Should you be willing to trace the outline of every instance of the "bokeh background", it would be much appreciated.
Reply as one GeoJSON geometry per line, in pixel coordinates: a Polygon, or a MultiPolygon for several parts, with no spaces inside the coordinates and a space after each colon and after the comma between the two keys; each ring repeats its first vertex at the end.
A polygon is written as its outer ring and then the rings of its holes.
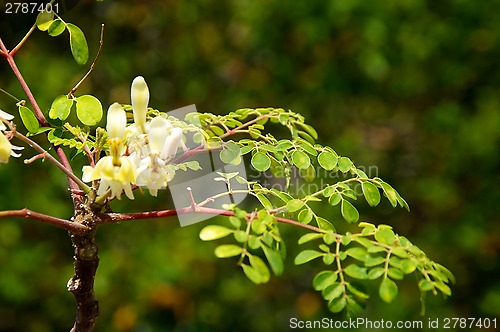
{"type": "MultiPolygon", "coordinates": [[[[136,75],[144,75],[152,92],[150,105],[165,111],[195,103],[199,111],[223,114],[242,107],[281,107],[301,113],[318,130],[320,143],[334,147],[340,154],[349,156],[357,165],[377,167],[378,175],[393,185],[410,204],[411,212],[392,208],[385,202],[374,210],[358,201],[362,220],[389,224],[429,254],[431,258],[451,269],[457,280],[450,298],[427,296],[427,316],[420,317],[420,299],[414,278],[410,277],[400,284],[400,294],[391,305],[379,301],[375,285],[371,285],[372,298],[362,316],[374,320],[424,320],[448,317],[500,318],[500,223],[500,146],[500,1],[434,0],[373,1],[352,0],[310,1],[207,1],[88,1],[74,1],[62,18],[81,27],[87,36],[92,57],[97,53],[101,23],[105,23],[104,46],[94,71],[77,93],[93,93],[106,106],[115,101],[129,103],[129,84],[136,75]]],[[[343,318],[329,313],[321,296],[312,289],[311,278],[322,269],[321,263],[294,268],[293,257],[299,251],[295,244],[302,231],[281,228],[288,240],[289,255],[285,274],[260,287],[248,281],[232,259],[219,260],[212,254],[216,243],[201,243],[197,233],[207,223],[181,228],[176,219],[144,221],[102,226],[97,234],[101,259],[95,289],[102,308],[96,331],[287,331],[289,319],[343,318]]],[[[65,284],[72,275],[72,249],[67,232],[31,221],[0,220],[0,331],[68,331],[74,319],[74,301],[65,284]]],[[[46,163],[39,161],[28,167],[19,160],[0,166],[0,210],[26,208],[68,218],[72,214],[65,178],[46,163]]],[[[37,30],[15,59],[43,109],[47,110],[54,97],[68,92],[89,68],[75,65],[69,50],[67,33],[54,39],[37,30]]],[[[0,37],[12,48],[31,25],[29,16],[2,16],[0,37]]],[[[123,201],[112,206],[118,211],[139,211],[143,209],[166,209],[171,201],[168,193],[162,193],[157,200],[138,194],[135,202],[123,201]]],[[[25,98],[6,63],[0,62],[0,87],[20,98],[25,98]]],[[[0,108],[15,114],[16,110],[13,100],[0,93],[0,108]]],[[[326,208],[321,212],[335,223],[342,223],[336,208],[326,208]]],[[[75,159],[75,169],[78,173],[82,162],[75,159]]]]}

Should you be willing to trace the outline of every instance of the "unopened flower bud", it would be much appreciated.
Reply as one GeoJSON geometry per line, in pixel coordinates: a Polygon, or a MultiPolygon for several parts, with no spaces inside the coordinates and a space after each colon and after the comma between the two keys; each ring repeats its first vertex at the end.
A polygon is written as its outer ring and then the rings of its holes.
{"type": "Polygon", "coordinates": [[[131,88],[131,101],[133,109],[134,121],[138,128],[144,133],[145,129],[144,127],[146,120],[146,114],[150,96],[148,87],[143,77],[139,76],[133,80],[131,88]]]}
{"type": "Polygon", "coordinates": [[[125,112],[119,103],[114,103],[109,107],[107,117],[107,123],[106,127],[108,134],[108,138],[118,138],[123,139],[125,131],[127,121],[125,112]]]}
{"type": "Polygon", "coordinates": [[[169,121],[161,116],[157,116],[151,120],[148,131],[148,135],[151,152],[159,154],[161,152],[167,137],[168,131],[172,126],[169,121]]]}

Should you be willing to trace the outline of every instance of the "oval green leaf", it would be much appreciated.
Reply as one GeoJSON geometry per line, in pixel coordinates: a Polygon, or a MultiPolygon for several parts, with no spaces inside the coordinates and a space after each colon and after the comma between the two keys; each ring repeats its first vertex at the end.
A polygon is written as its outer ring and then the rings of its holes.
{"type": "Polygon", "coordinates": [[[36,24],[38,29],[42,31],[47,31],[53,21],[54,16],[54,12],[53,11],[47,12],[48,11],[44,11],[39,13],[36,19],[36,24]]]}
{"type": "Polygon", "coordinates": [[[61,34],[65,31],[66,27],[65,23],[60,19],[56,19],[51,23],[49,28],[48,29],[48,34],[53,37],[57,36],[61,34]]]}
{"type": "Polygon", "coordinates": [[[384,182],[382,182],[381,185],[385,195],[393,207],[396,207],[398,203],[396,191],[388,184],[384,182]]]}
{"type": "Polygon", "coordinates": [[[289,201],[288,202],[286,205],[286,210],[291,213],[299,210],[303,207],[305,203],[301,200],[297,199],[293,199],[289,201]]]}
{"type": "Polygon", "coordinates": [[[336,155],[330,152],[321,152],[318,156],[318,162],[322,168],[323,168],[328,171],[332,170],[333,169],[337,166],[338,158],[336,155]]]}
{"type": "Polygon", "coordinates": [[[310,166],[311,162],[309,156],[305,153],[301,151],[297,150],[293,152],[291,156],[293,164],[298,168],[301,169],[306,169],[310,166]]]}
{"type": "Polygon", "coordinates": [[[226,258],[240,255],[243,251],[243,248],[236,245],[228,244],[224,245],[221,245],[217,247],[216,246],[215,253],[216,257],[221,258],[226,258]]]}
{"type": "Polygon", "coordinates": [[[373,207],[378,205],[380,202],[380,194],[379,190],[373,183],[365,181],[363,181],[362,184],[362,190],[368,204],[373,207]]]}
{"type": "Polygon", "coordinates": [[[344,173],[348,172],[350,169],[352,165],[352,164],[351,160],[347,157],[341,157],[338,161],[338,166],[340,171],[344,173]]]}
{"type": "Polygon", "coordinates": [[[398,288],[396,283],[392,280],[388,278],[384,278],[381,283],[379,289],[379,295],[381,299],[387,303],[390,303],[397,296],[398,292],[398,288]]]}
{"type": "Polygon", "coordinates": [[[374,236],[377,241],[381,243],[389,245],[393,245],[395,240],[395,235],[393,231],[389,229],[381,229],[383,230],[379,230],[374,236]]]}
{"type": "Polygon", "coordinates": [[[282,274],[284,269],[283,258],[282,258],[280,253],[274,250],[273,250],[265,245],[263,245],[262,248],[266,257],[267,260],[273,272],[276,276],[278,276],[282,274]]]}
{"type": "Polygon", "coordinates": [[[338,313],[344,309],[346,307],[347,301],[345,297],[340,297],[342,298],[338,298],[329,302],[328,307],[330,311],[334,313],[338,313]]]}
{"type": "Polygon", "coordinates": [[[91,95],[84,95],[76,98],[76,106],[77,116],[80,121],[84,124],[89,126],[93,126],[99,123],[103,115],[103,111],[101,103],[97,98],[91,95]]]}
{"type": "Polygon", "coordinates": [[[300,265],[310,261],[323,255],[325,254],[314,250],[304,250],[297,255],[294,261],[295,266],[296,265],[300,265]]]}
{"type": "Polygon", "coordinates": [[[329,270],[325,270],[327,271],[322,271],[317,274],[314,278],[312,283],[315,290],[317,291],[321,291],[325,289],[337,281],[338,274],[333,271],[329,270]]]}
{"type": "Polygon", "coordinates": [[[346,274],[354,278],[359,279],[368,279],[368,277],[367,268],[358,266],[359,265],[353,264],[351,264],[345,268],[344,271],[346,274]]]}
{"type": "Polygon", "coordinates": [[[322,292],[323,297],[327,300],[330,301],[341,296],[345,291],[345,286],[343,283],[335,282],[334,283],[324,289],[322,292]]]}
{"type": "Polygon", "coordinates": [[[354,223],[358,221],[359,219],[359,213],[355,207],[348,201],[346,200],[342,200],[341,207],[341,213],[345,220],[350,223],[354,223]]]}
{"type": "Polygon", "coordinates": [[[24,106],[19,106],[19,111],[21,119],[24,125],[28,131],[32,134],[34,134],[38,132],[39,128],[40,128],[39,123],[36,117],[30,109],[24,106]]]}
{"type": "Polygon", "coordinates": [[[84,34],[80,28],[73,24],[67,23],[66,28],[67,26],[70,36],[70,46],[72,54],[76,62],[80,65],[84,65],[88,60],[89,55],[89,51],[86,39],[84,34]]]}
{"type": "Polygon", "coordinates": [[[251,266],[244,264],[241,265],[244,272],[248,279],[249,279],[256,284],[260,284],[263,282],[262,277],[256,269],[251,266]]]}
{"type": "Polygon", "coordinates": [[[257,152],[252,156],[251,163],[254,168],[258,171],[263,172],[269,169],[269,168],[271,164],[271,159],[266,154],[261,152],[257,152]]]}
{"type": "Polygon", "coordinates": [[[268,282],[270,278],[270,272],[267,266],[263,260],[258,256],[253,255],[249,257],[249,261],[252,267],[260,274],[262,283],[268,282]]]}
{"type": "Polygon", "coordinates": [[[219,239],[227,236],[232,233],[234,231],[230,229],[223,226],[215,225],[208,225],[201,230],[199,236],[201,240],[205,241],[209,241],[219,239]]]}

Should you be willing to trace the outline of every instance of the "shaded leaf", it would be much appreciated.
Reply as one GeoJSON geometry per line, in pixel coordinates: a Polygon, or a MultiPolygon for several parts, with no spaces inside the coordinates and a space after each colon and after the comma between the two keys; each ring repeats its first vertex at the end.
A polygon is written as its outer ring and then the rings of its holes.
{"type": "Polygon", "coordinates": [[[66,30],[66,26],[64,22],[61,21],[63,20],[57,19],[51,23],[49,28],[48,29],[48,34],[53,37],[57,36],[61,34],[66,30]]]}
{"type": "Polygon", "coordinates": [[[348,275],[354,278],[359,279],[368,279],[368,277],[367,268],[358,266],[359,265],[353,264],[348,265],[343,271],[348,275]]]}
{"type": "Polygon", "coordinates": [[[89,51],[86,39],[84,34],[80,28],[73,24],[69,23],[66,26],[70,34],[70,46],[72,54],[76,62],[80,65],[84,65],[88,60],[89,55],[89,51]]]}
{"type": "Polygon", "coordinates": [[[275,275],[278,276],[282,274],[284,269],[283,258],[282,258],[280,253],[264,245],[263,244],[262,248],[272,270],[275,275]]]}
{"type": "Polygon", "coordinates": [[[327,300],[330,301],[341,296],[345,291],[345,285],[342,283],[336,282],[324,289],[322,292],[323,297],[327,300]]]}
{"type": "Polygon", "coordinates": [[[327,271],[322,271],[317,274],[316,275],[313,280],[313,286],[315,290],[320,291],[324,290],[325,289],[331,285],[337,280],[338,276],[339,275],[335,272],[330,270],[325,270],[327,271]]]}
{"type": "Polygon", "coordinates": [[[393,299],[397,296],[398,292],[398,288],[395,282],[392,280],[388,278],[384,278],[381,283],[379,289],[379,295],[382,300],[388,303],[392,302],[393,299]]]}
{"type": "Polygon", "coordinates": [[[241,264],[242,270],[243,268],[244,273],[247,277],[249,279],[256,284],[261,284],[263,281],[261,274],[253,267],[249,265],[245,264],[241,264]]]}
{"type": "Polygon", "coordinates": [[[264,283],[269,281],[270,277],[270,272],[267,266],[263,260],[260,257],[253,255],[249,257],[249,261],[251,265],[257,272],[260,275],[261,279],[261,283],[264,283]]]}

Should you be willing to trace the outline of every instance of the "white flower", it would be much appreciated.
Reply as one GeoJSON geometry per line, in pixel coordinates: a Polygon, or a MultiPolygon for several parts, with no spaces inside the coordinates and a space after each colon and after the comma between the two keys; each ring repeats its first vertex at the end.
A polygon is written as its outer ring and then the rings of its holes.
{"type": "Polygon", "coordinates": [[[83,181],[88,182],[100,179],[101,181],[97,193],[99,195],[103,195],[111,188],[111,194],[110,199],[116,197],[120,200],[122,191],[125,191],[126,196],[130,199],[134,199],[133,193],[131,189],[131,183],[135,183],[136,176],[135,167],[130,158],[126,156],[122,156],[115,160],[115,158],[111,156],[107,156],[100,159],[94,169],[90,166],[83,166],[83,181]]]}
{"type": "Polygon", "coordinates": [[[149,142],[147,148],[133,154],[137,168],[137,184],[148,188],[152,196],[156,196],[158,189],[167,187],[168,182],[175,176],[175,171],[166,164],[174,157],[182,137],[182,128],[174,128],[168,120],[160,116],[156,116],[150,123],[147,130],[148,140],[149,142]],[[148,151],[148,155],[141,158],[141,153],[144,153],[144,150],[148,151]]]}
{"type": "Polygon", "coordinates": [[[14,116],[1,110],[0,111],[0,163],[7,163],[10,157],[11,156],[16,157],[20,157],[21,155],[14,152],[13,150],[22,150],[25,148],[16,146],[11,144],[10,140],[2,133],[8,129],[3,121],[8,121],[13,120],[14,116]]]}
{"type": "Polygon", "coordinates": [[[88,182],[96,180],[101,180],[97,193],[99,195],[103,195],[111,188],[111,194],[110,198],[121,198],[121,192],[125,191],[126,196],[131,199],[134,199],[133,193],[131,189],[131,184],[135,183],[136,175],[136,170],[131,158],[123,155],[126,151],[126,147],[123,140],[126,126],[126,113],[118,103],[115,103],[109,107],[107,117],[107,126],[109,149],[110,155],[104,157],[99,160],[94,168],[87,166],[83,166],[83,181],[88,182]]]}
{"type": "Polygon", "coordinates": [[[146,114],[150,96],[148,87],[143,77],[139,76],[133,80],[131,88],[131,101],[133,110],[134,120],[135,123],[141,133],[145,133],[146,114]]]}
{"type": "Polygon", "coordinates": [[[1,132],[0,133],[0,163],[7,163],[12,152],[12,145],[5,135],[1,132]]]}

